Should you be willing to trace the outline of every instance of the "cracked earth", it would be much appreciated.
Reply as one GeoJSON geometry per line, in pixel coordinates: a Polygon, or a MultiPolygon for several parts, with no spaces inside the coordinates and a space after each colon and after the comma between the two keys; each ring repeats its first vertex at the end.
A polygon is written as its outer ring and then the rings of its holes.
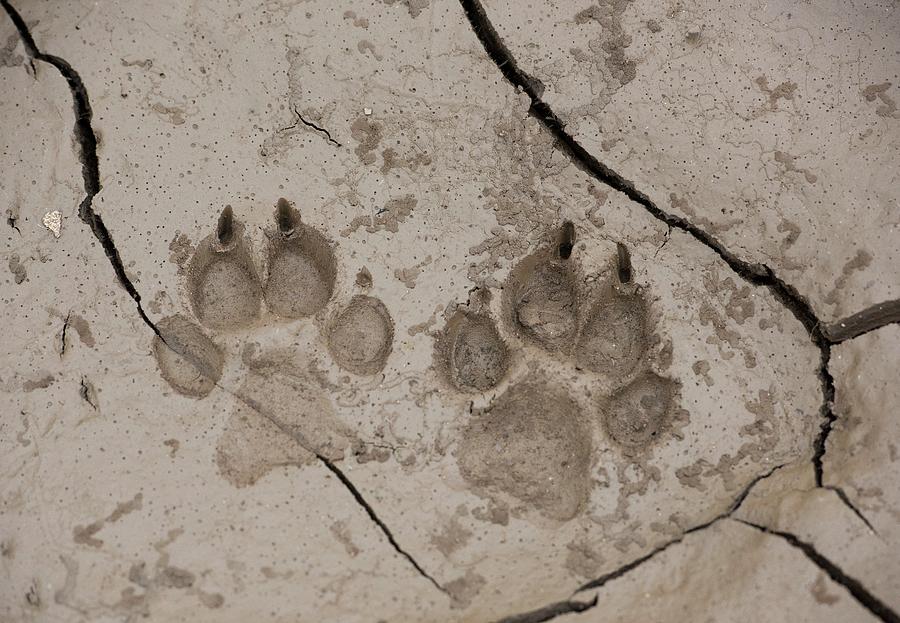
{"type": "Polygon", "coordinates": [[[900,340],[900,7],[894,2],[819,4],[614,0],[525,4],[511,0],[387,0],[365,3],[279,0],[155,4],[0,0],[0,68],[5,266],[0,299],[6,321],[0,364],[0,621],[587,621],[900,621],[900,490],[897,486],[900,340]]]}

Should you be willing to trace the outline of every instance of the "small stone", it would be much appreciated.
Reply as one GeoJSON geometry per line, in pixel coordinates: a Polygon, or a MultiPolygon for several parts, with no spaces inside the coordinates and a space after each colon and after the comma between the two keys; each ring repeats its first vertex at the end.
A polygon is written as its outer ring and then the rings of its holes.
{"type": "Polygon", "coordinates": [[[57,210],[46,213],[43,217],[42,220],[43,225],[54,234],[57,239],[60,237],[61,225],[61,212],[57,210]]]}

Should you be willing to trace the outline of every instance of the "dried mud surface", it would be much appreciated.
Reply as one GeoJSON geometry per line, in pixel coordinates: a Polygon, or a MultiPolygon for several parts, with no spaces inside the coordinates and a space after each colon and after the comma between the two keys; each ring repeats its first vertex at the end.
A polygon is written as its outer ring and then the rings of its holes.
{"type": "Polygon", "coordinates": [[[4,257],[0,303],[7,326],[0,350],[0,621],[504,621],[748,620],[765,613],[770,621],[900,621],[900,521],[896,369],[900,362],[898,240],[900,217],[900,7],[890,1],[821,5],[612,1],[522,3],[509,0],[387,0],[372,3],[272,0],[154,4],[0,0],[0,151],[4,257]]]}

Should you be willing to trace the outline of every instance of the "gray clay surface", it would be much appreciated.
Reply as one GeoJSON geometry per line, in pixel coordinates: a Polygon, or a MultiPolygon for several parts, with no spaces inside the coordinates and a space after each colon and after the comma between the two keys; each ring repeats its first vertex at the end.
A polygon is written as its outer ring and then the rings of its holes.
{"type": "Polygon", "coordinates": [[[900,621],[900,439],[897,370],[900,365],[900,6],[894,1],[835,2],[412,0],[254,0],[174,2],[0,0],[0,203],[4,274],[0,279],[0,622],[334,622],[879,621],[900,621]]]}

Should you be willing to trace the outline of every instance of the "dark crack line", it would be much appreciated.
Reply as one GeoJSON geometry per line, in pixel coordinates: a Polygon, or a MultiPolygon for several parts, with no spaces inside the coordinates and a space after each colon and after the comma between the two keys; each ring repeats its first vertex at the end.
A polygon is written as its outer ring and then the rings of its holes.
{"type": "Polygon", "coordinates": [[[754,478],[741,492],[734,500],[727,510],[708,521],[685,530],[681,535],[659,546],[650,552],[634,560],[623,565],[612,571],[586,583],[576,590],[576,594],[583,591],[602,587],[608,583],[623,576],[667,550],[674,545],[681,543],[689,535],[702,531],[723,520],[730,518],[742,505],[756,485],[761,481],[769,477],[786,465],[782,464],[774,467],[765,473],[754,478]]]}
{"type": "Polygon", "coordinates": [[[97,404],[91,399],[91,395],[92,391],[84,377],[83,376],[80,382],[79,394],[82,399],[86,402],[95,410],[97,410],[97,404]]]}
{"type": "Polygon", "coordinates": [[[67,333],[71,315],[71,311],[65,316],[63,327],[61,331],[60,338],[60,356],[61,358],[65,355],[67,347],[67,333]]]}
{"type": "Polygon", "coordinates": [[[349,478],[330,460],[318,453],[314,453],[319,461],[323,463],[340,481],[383,533],[395,551],[404,557],[415,568],[418,573],[432,584],[439,590],[446,593],[446,589],[429,574],[423,568],[412,555],[402,548],[384,521],[380,519],[372,507],[365,499],[349,478]]]}
{"type": "Polygon", "coordinates": [[[94,236],[100,243],[113,268],[118,281],[135,303],[141,319],[159,336],[159,331],[142,308],[140,295],[126,273],[118,251],[109,232],[100,215],[94,212],[92,205],[94,198],[101,190],[96,136],[91,124],[92,112],[87,91],[79,74],[67,61],[57,56],[40,52],[24,20],[8,0],[0,0],[2,6],[15,26],[32,64],[34,60],[44,62],[54,67],[66,81],[72,96],[75,120],[74,134],[79,150],[85,195],[79,206],[79,218],[89,226],[94,236]]]}
{"type": "Polygon", "coordinates": [[[593,599],[587,602],[582,602],[570,600],[558,602],[549,605],[529,612],[507,617],[496,621],[496,623],[542,623],[561,615],[573,613],[580,613],[590,609],[596,606],[599,598],[595,595],[593,599]]]}
{"type": "Polygon", "coordinates": [[[528,112],[553,135],[558,145],[576,165],[599,181],[620,192],[641,206],[656,219],[687,234],[712,251],[742,279],[755,286],[767,288],[777,301],[799,321],[820,353],[818,373],[823,400],[820,408],[821,426],[813,445],[814,453],[812,458],[817,486],[823,485],[823,459],[836,416],[832,410],[835,392],[834,381],[829,369],[831,354],[831,343],[810,303],[792,286],[777,276],[768,265],[744,261],[728,250],[713,236],[684,218],[667,212],[658,206],[644,193],[636,189],[633,183],[602,163],[566,132],[564,123],[540,97],[540,83],[521,70],[493,26],[479,0],[460,0],[461,5],[475,33],[488,55],[509,82],[526,93],[532,101],[528,112]]]}
{"type": "Polygon", "coordinates": [[[877,531],[856,505],[853,504],[843,489],[840,487],[832,485],[825,485],[822,487],[833,492],[840,498],[840,499],[868,528],[874,534],[878,535],[877,531]]]}
{"type": "MultiPolygon", "coordinates": [[[[730,518],[742,505],[757,484],[785,466],[785,463],[775,466],[768,471],[754,478],[740,493],[733,501],[727,510],[708,521],[688,529],[676,538],[669,541],[657,547],[650,552],[621,566],[614,570],[584,584],[575,590],[573,596],[583,591],[600,588],[608,583],[625,575],[673,546],[682,542],[688,535],[702,531],[722,520],[730,518]]],[[[565,602],[560,602],[522,614],[512,616],[502,619],[496,623],[537,623],[549,620],[555,617],[576,610],[564,610],[565,604],[581,606],[580,612],[596,605],[599,597],[599,592],[591,602],[579,602],[570,600],[565,602]],[[543,616],[546,618],[526,618],[543,616]]]]}
{"type": "Polygon", "coordinates": [[[740,519],[735,520],[741,523],[751,527],[763,533],[779,537],[795,548],[799,549],[804,555],[831,578],[835,582],[841,585],[855,598],[857,602],[872,614],[886,623],[900,623],[900,616],[863,586],[861,582],[848,575],[835,564],[817,550],[813,545],[802,540],[793,534],[776,530],[765,526],[740,519]]]}
{"type": "Polygon", "coordinates": [[[387,525],[378,515],[375,510],[349,478],[334,462],[314,449],[313,445],[300,433],[283,424],[276,418],[267,413],[254,401],[247,399],[236,392],[231,390],[220,383],[216,383],[217,387],[224,391],[276,426],[280,431],[296,441],[305,449],[314,455],[341,483],[351,494],[359,506],[363,508],[371,520],[385,536],[394,550],[406,559],[421,576],[427,580],[440,591],[447,594],[447,590],[428,573],[424,569],[411,554],[400,545],[387,525]]]}
{"type": "Polygon", "coordinates": [[[894,323],[900,323],[900,299],[895,299],[876,304],[843,319],[832,323],[824,327],[824,333],[832,344],[838,344],[894,323]]]}
{"type": "MultiPolygon", "coordinates": [[[[332,137],[328,130],[306,120],[297,109],[295,106],[292,110],[297,117],[298,121],[307,127],[312,129],[322,134],[326,137],[328,142],[340,148],[342,145],[332,137]]],[[[297,125],[296,123],[291,126],[283,129],[286,130],[295,128],[297,125]]]]}

